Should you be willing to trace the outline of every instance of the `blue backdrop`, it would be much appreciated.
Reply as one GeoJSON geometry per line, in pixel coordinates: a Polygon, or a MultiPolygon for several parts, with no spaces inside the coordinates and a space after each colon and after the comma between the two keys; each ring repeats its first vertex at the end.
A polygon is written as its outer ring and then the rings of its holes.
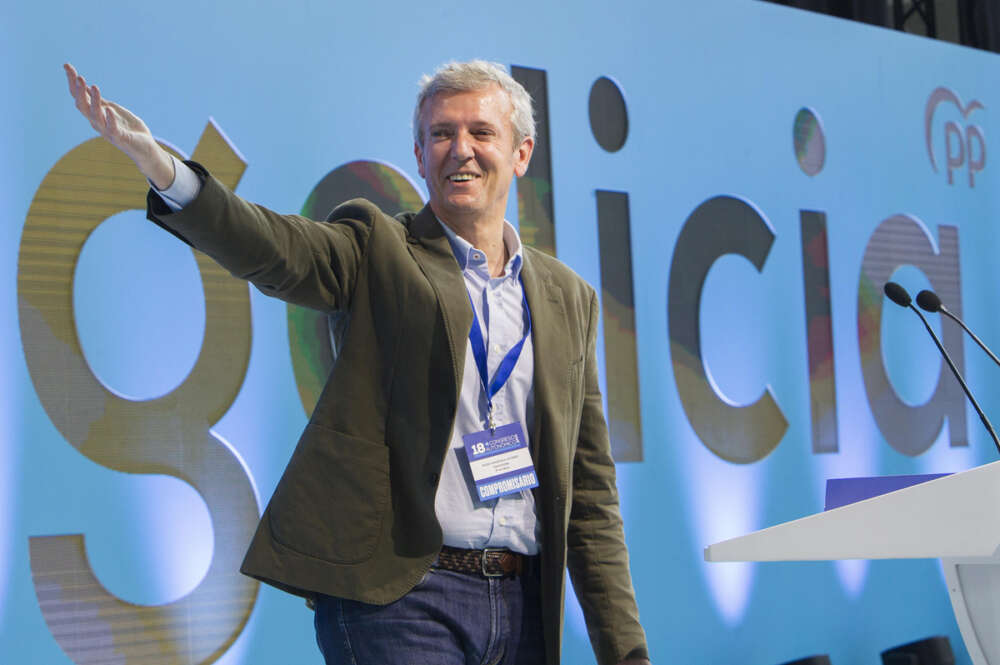
{"type": "MultiPolygon", "coordinates": [[[[190,154],[211,116],[248,164],[236,192],[278,211],[299,211],[317,182],[338,165],[361,159],[389,163],[418,183],[410,124],[417,77],[447,60],[478,57],[546,71],[557,256],[600,290],[602,277],[595,190],[628,193],[631,254],[642,460],[618,464],[619,483],[640,611],[655,662],[766,665],[823,651],[839,665],[876,662],[882,648],[934,634],[947,635],[964,663],[968,663],[936,560],[775,564],[705,564],[701,552],[706,544],[821,510],[828,477],[955,471],[996,459],[988,438],[969,409],[966,446],[955,445],[954,421],[926,433],[934,444],[908,453],[889,443],[893,421],[877,421],[862,371],[863,362],[883,362],[893,390],[906,408],[932,402],[942,367],[930,342],[907,312],[885,309],[866,292],[861,269],[876,229],[892,215],[906,215],[937,251],[942,225],[956,227],[958,244],[938,279],[953,279],[965,318],[987,342],[1000,339],[995,268],[998,170],[990,162],[1000,60],[994,55],[759,2],[724,0],[551,4],[516,0],[500,6],[388,2],[176,3],[158,8],[117,0],[85,4],[62,1],[5,5],[0,23],[0,77],[6,101],[0,127],[0,277],[0,466],[0,652],[5,663],[69,663],[44,618],[33,580],[28,537],[81,533],[93,573],[110,594],[139,606],[174,602],[192,592],[209,568],[217,523],[192,485],[169,475],[122,473],[80,454],[53,424],[36,391],[25,352],[18,288],[29,209],[56,163],[94,134],[70,103],[60,65],[69,60],[106,94],[140,114],[157,136],[190,154]],[[714,452],[681,394],[690,367],[671,343],[668,292],[675,245],[690,216],[702,203],[721,195],[744,201],[774,236],[760,269],[734,252],[715,260],[698,295],[700,361],[721,406],[755,404],[768,389],[788,426],[768,445],[746,443],[750,458],[735,462],[714,452]],[[591,131],[587,105],[593,82],[604,75],[618,82],[628,109],[628,138],[618,152],[602,150],[591,131]],[[817,452],[811,394],[835,383],[834,445],[817,452]],[[822,212],[828,260],[804,257],[801,210],[822,212]],[[829,275],[828,319],[807,306],[809,265],[829,275]],[[828,320],[830,344],[810,343],[809,322],[828,320]],[[954,95],[928,107],[939,87],[954,95]],[[810,350],[826,351],[810,370],[810,350]]],[[[107,389],[125,401],[151,400],[184,383],[200,352],[207,313],[192,253],[131,210],[101,222],[75,257],[71,312],[88,367],[107,389]]],[[[267,501],[306,421],[292,366],[285,306],[254,291],[250,297],[252,340],[247,371],[235,401],[211,432],[239,457],[261,505],[267,501]]],[[[245,626],[216,663],[319,663],[308,610],[299,599],[262,587],[245,626]]],[[[996,413],[1000,395],[988,360],[966,343],[964,368],[987,413],[996,413]]],[[[570,599],[564,663],[593,663],[580,612],[570,599]]],[[[912,292],[941,284],[903,250],[889,267],[912,292]]],[[[508,218],[519,217],[513,195],[508,218]]]]}

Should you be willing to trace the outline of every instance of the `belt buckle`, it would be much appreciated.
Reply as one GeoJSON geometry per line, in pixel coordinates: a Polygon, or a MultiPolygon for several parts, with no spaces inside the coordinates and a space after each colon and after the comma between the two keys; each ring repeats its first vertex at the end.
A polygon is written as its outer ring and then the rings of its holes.
{"type": "Polygon", "coordinates": [[[484,577],[490,578],[503,577],[505,574],[500,563],[500,557],[506,552],[506,548],[486,548],[482,550],[481,565],[481,572],[484,577]],[[491,559],[497,563],[497,572],[490,572],[487,568],[487,562],[491,559]],[[491,554],[496,556],[491,557],[491,554]]]}

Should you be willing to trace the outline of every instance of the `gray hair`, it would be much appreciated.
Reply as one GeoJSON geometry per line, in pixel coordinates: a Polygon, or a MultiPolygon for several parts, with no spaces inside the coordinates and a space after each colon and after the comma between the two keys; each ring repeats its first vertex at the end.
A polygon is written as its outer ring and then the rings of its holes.
{"type": "Polygon", "coordinates": [[[448,62],[438,68],[433,76],[423,75],[419,82],[419,90],[413,116],[413,133],[415,142],[423,147],[422,124],[423,107],[426,101],[439,93],[450,93],[476,91],[495,84],[507,93],[512,109],[510,119],[515,135],[515,146],[519,145],[525,138],[535,138],[535,126],[531,97],[522,85],[509,75],[502,64],[480,60],[474,60],[467,62],[448,62]]]}

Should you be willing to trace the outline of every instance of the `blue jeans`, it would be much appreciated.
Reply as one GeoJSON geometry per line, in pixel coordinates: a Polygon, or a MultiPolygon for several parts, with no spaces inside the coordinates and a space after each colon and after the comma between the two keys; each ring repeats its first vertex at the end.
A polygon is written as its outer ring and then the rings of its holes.
{"type": "Polygon", "coordinates": [[[538,575],[498,578],[486,578],[432,567],[419,584],[399,600],[384,606],[320,595],[316,600],[315,625],[318,644],[327,665],[545,665],[538,575]]]}

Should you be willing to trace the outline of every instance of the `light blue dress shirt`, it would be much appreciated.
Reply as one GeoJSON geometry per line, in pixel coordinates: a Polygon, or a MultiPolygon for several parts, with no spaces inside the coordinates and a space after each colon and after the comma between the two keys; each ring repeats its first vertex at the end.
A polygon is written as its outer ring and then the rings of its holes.
{"type": "MultiPolygon", "coordinates": [[[[462,436],[485,429],[487,422],[487,398],[475,361],[470,342],[467,337],[463,378],[455,421],[435,500],[436,515],[443,531],[445,545],[470,549],[504,547],[526,554],[538,554],[539,528],[532,491],[528,489],[484,502],[479,500],[474,487],[462,436]]],[[[491,380],[507,352],[520,341],[527,331],[520,271],[523,265],[523,253],[517,231],[505,220],[503,240],[510,258],[501,277],[490,278],[485,252],[474,247],[442,223],[460,268],[480,325],[487,350],[487,369],[491,380]]],[[[521,424],[527,441],[533,416],[533,345],[529,335],[509,379],[493,398],[495,420],[497,426],[517,422],[521,424]]]]}
{"type": "MultiPolygon", "coordinates": [[[[480,379],[470,342],[467,337],[463,378],[455,420],[435,499],[435,511],[443,532],[444,545],[469,549],[500,547],[531,555],[539,553],[540,534],[532,491],[526,490],[484,502],[478,499],[465,451],[462,436],[486,428],[487,406],[485,390],[480,379]]],[[[490,278],[485,252],[474,247],[442,223],[459,266],[481,327],[487,350],[487,368],[491,380],[505,355],[525,335],[527,328],[520,272],[523,265],[523,251],[517,232],[510,223],[504,221],[503,240],[510,258],[501,277],[490,278]]],[[[533,345],[529,335],[509,379],[493,398],[496,425],[520,422],[527,442],[533,417],[533,345]]],[[[154,190],[173,210],[179,210],[196,198],[201,188],[200,178],[187,166],[174,157],[175,181],[165,190],[154,190]]]]}

